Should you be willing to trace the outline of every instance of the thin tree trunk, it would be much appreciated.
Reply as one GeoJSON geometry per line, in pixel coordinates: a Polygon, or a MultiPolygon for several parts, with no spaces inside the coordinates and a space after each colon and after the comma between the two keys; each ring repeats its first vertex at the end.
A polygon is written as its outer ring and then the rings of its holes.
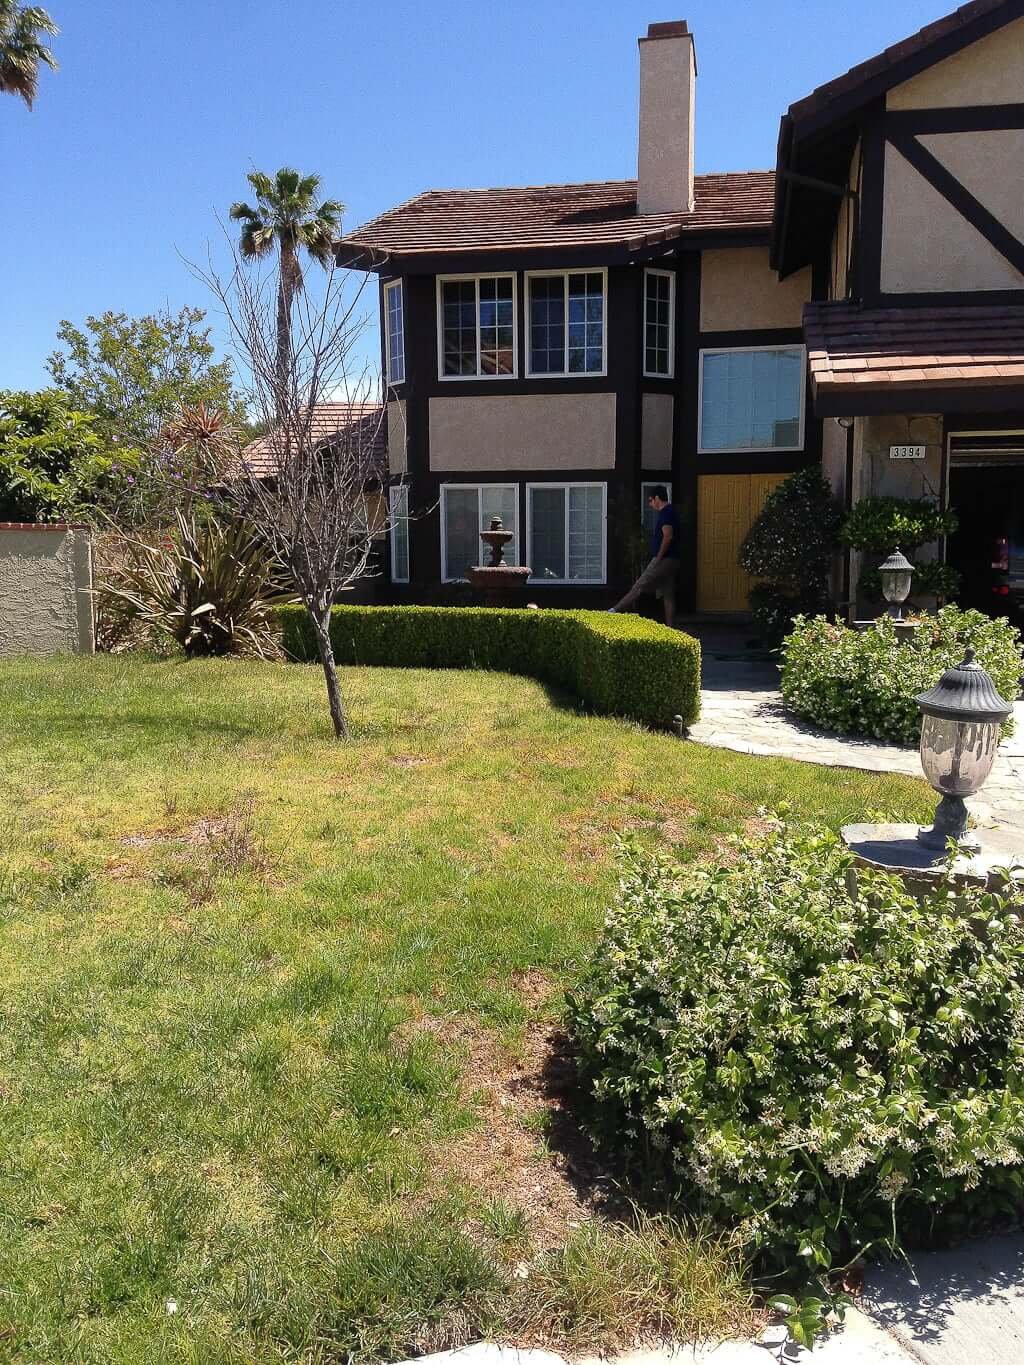
{"type": "Polygon", "coordinates": [[[293,247],[282,241],[280,255],[277,300],[277,342],[276,365],[277,393],[277,420],[281,423],[287,410],[289,390],[289,381],[292,359],[292,323],[291,312],[294,287],[295,260],[293,247]]]}
{"type": "Polygon", "coordinates": [[[333,649],[329,636],[330,608],[322,618],[310,610],[310,614],[316,636],[319,654],[325,678],[331,717],[337,739],[347,739],[349,733],[333,649]]]}

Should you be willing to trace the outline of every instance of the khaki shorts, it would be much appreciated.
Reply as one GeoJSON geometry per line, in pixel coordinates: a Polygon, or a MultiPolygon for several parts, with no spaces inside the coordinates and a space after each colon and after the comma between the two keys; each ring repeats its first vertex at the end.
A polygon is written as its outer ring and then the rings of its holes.
{"type": "Polygon", "coordinates": [[[636,581],[635,588],[645,592],[654,592],[659,599],[668,596],[674,598],[676,591],[676,583],[679,567],[679,559],[667,556],[660,560],[652,559],[636,581]]]}

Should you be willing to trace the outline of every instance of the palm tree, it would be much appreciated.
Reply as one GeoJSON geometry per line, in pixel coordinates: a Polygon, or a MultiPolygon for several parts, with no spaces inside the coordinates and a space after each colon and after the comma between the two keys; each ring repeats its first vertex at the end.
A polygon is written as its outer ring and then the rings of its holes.
{"type": "Polygon", "coordinates": [[[0,93],[20,95],[30,110],[37,92],[39,69],[41,62],[56,71],[58,64],[51,50],[39,41],[40,35],[56,36],[60,30],[47,11],[37,6],[21,6],[14,0],[0,0],[0,93]]]}
{"type": "Polygon", "coordinates": [[[277,372],[280,394],[284,394],[291,363],[292,302],[295,296],[305,286],[299,252],[304,248],[311,257],[326,267],[330,261],[333,244],[345,205],[333,200],[316,201],[321,182],[318,175],[301,176],[295,169],[281,168],[274,178],[255,170],[246,177],[256,196],[257,207],[238,201],[231,206],[230,217],[242,223],[239,246],[242,257],[246,259],[263,258],[277,247],[280,256],[277,299],[277,372]]]}

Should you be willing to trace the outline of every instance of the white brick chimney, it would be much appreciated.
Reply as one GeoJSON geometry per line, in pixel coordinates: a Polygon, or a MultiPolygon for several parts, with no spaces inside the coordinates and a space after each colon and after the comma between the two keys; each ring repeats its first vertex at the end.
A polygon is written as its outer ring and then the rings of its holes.
{"type": "Polygon", "coordinates": [[[696,65],[694,43],[685,20],[650,24],[647,35],[639,40],[640,62],[640,100],[638,157],[638,213],[691,212],[694,207],[694,128],[696,65]]]}

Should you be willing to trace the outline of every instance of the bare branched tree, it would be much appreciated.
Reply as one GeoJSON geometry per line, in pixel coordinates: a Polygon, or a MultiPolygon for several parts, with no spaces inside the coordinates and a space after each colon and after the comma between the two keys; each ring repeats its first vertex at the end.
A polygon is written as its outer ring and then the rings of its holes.
{"type": "Polygon", "coordinates": [[[294,297],[289,364],[282,365],[277,314],[277,281],[275,271],[244,266],[233,247],[233,270],[225,278],[212,269],[202,276],[217,298],[230,328],[252,418],[265,427],[266,435],[242,450],[222,484],[224,508],[258,535],[290,576],[296,592],[309,613],[326,682],[331,717],[337,738],[347,738],[348,724],[330,636],[330,612],[340,593],[373,573],[372,558],[375,538],[390,529],[390,510],[380,495],[383,406],[379,373],[355,361],[355,347],[369,323],[359,310],[367,276],[328,267],[322,292],[303,291],[294,297]],[[348,413],[335,409],[338,424],[328,421],[323,407],[347,403],[348,413]]]}

